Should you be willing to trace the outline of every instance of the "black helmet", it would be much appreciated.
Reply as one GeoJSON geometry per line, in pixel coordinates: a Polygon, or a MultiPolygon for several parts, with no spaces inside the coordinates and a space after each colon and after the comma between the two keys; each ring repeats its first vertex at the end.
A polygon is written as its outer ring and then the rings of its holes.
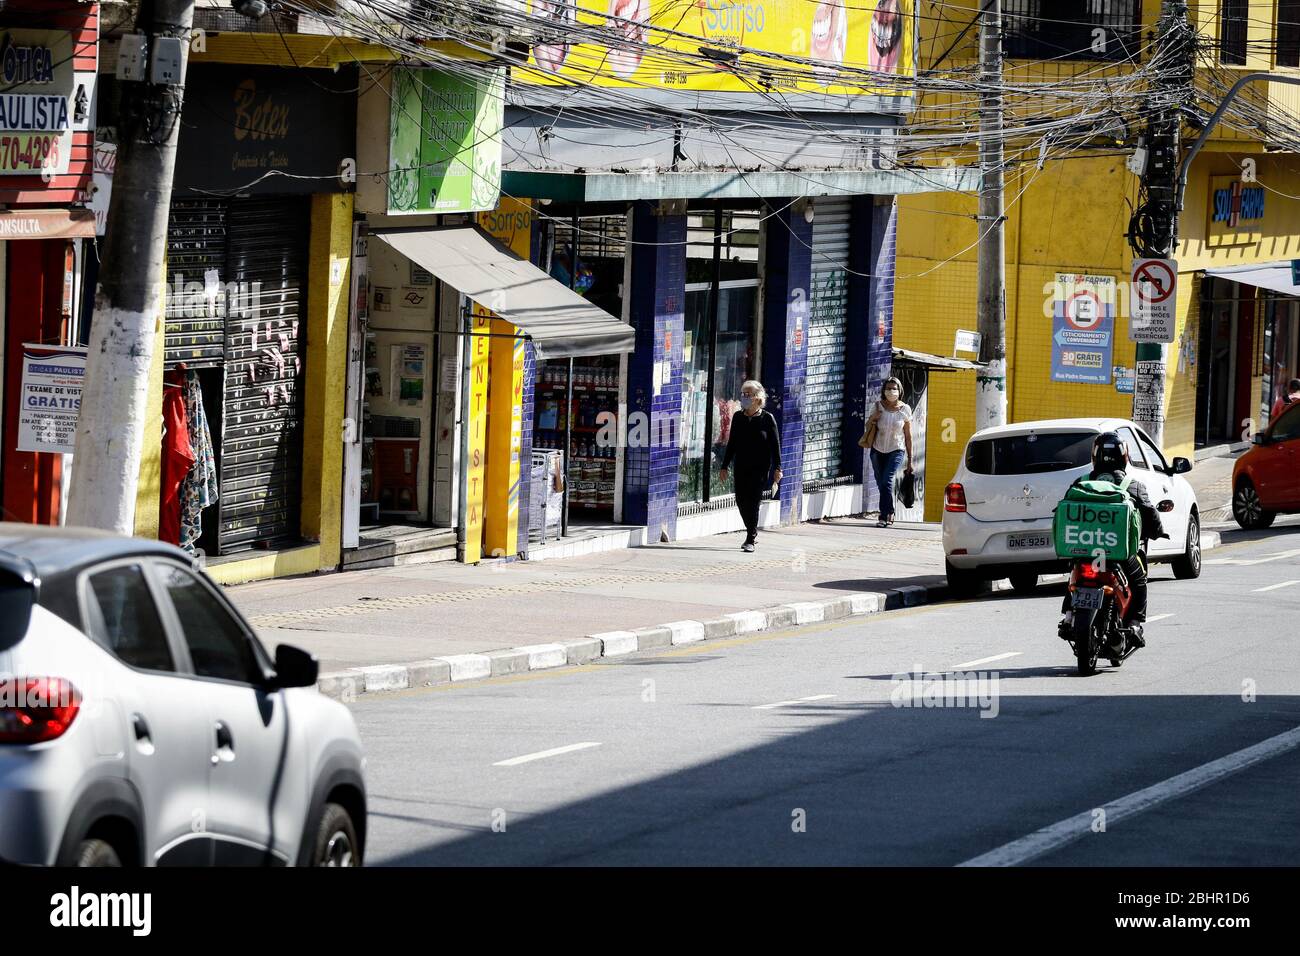
{"type": "Polygon", "coordinates": [[[1092,462],[1094,472],[1123,472],[1127,467],[1129,460],[1128,450],[1118,433],[1111,431],[1099,434],[1094,441],[1092,451],[1092,462]]]}

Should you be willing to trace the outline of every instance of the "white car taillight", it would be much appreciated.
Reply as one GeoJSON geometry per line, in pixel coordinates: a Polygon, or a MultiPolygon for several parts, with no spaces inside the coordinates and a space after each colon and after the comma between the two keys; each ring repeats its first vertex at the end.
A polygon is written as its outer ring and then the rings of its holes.
{"type": "Polygon", "coordinates": [[[0,744],[35,744],[57,739],[67,731],[79,712],[82,698],[78,690],[67,680],[54,677],[23,677],[0,680],[0,744]]]}

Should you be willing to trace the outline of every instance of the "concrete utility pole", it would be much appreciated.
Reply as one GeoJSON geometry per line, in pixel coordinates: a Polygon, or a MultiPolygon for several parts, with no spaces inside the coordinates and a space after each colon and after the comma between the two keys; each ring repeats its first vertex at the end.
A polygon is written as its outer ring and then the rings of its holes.
{"type": "Polygon", "coordinates": [[[1000,90],[1002,79],[1002,25],[1000,0],[987,0],[980,14],[980,140],[979,155],[982,174],[977,223],[980,237],[978,247],[978,328],[981,338],[979,358],[983,366],[977,373],[976,430],[1005,424],[1007,420],[1006,375],[1004,193],[1002,129],[1003,125],[1003,105],[1000,90]]]}
{"type": "Polygon", "coordinates": [[[163,301],[167,225],[183,96],[182,80],[192,31],[194,0],[142,0],[134,32],[149,37],[149,51],[179,52],[180,72],[163,74],[146,59],[143,80],[123,80],[122,120],[119,126],[118,158],[108,218],[109,227],[103,248],[69,491],[67,523],[132,534],[150,376],[163,301]]]}
{"type": "MultiPolygon", "coordinates": [[[[1156,72],[1150,86],[1154,102],[1146,134],[1148,158],[1142,181],[1138,207],[1130,224],[1129,243],[1137,257],[1172,259],[1177,244],[1180,197],[1179,158],[1181,132],[1180,105],[1193,95],[1194,33],[1187,19],[1187,4],[1181,0],[1164,0],[1159,21],[1153,58],[1163,60],[1165,68],[1156,72]]],[[[1162,449],[1165,416],[1166,344],[1139,342],[1136,347],[1136,359],[1133,419],[1162,449]]],[[[1202,140],[1209,135],[1208,128],[1201,133],[1202,140]]]]}

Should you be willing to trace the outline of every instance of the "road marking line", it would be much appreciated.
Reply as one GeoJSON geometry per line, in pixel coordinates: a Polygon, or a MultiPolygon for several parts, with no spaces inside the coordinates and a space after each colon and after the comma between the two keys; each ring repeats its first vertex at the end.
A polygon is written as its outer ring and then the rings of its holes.
{"type": "Polygon", "coordinates": [[[564,754],[600,746],[600,742],[581,742],[512,758],[494,763],[492,766],[509,767],[564,754]]]}
{"type": "MultiPolygon", "coordinates": [[[[1103,805],[1107,826],[1152,809],[1161,804],[1184,796],[1263,761],[1276,757],[1300,746],[1300,726],[1288,731],[1103,805]]],[[[1061,848],[1091,833],[1096,811],[1088,810],[956,865],[964,867],[1020,865],[1061,848]]]]}
{"type": "Polygon", "coordinates": [[[1292,586],[1300,582],[1296,580],[1290,580],[1263,587],[1253,589],[1251,593],[1262,593],[1292,586]]]}
{"type": "Polygon", "coordinates": [[[1024,652],[1008,652],[1002,654],[959,664],[953,666],[950,670],[955,671],[967,670],[976,666],[1010,658],[1021,655],[1024,652]]]}
{"type": "Polygon", "coordinates": [[[1293,557],[1300,556],[1300,548],[1274,553],[1255,559],[1231,558],[1223,558],[1209,559],[1202,562],[1205,564],[1244,566],[1252,566],[1293,557]]]}
{"type": "Polygon", "coordinates": [[[1149,624],[1164,620],[1174,616],[1173,612],[1153,616],[1148,618],[1145,623],[1149,624]]]}
{"type": "Polygon", "coordinates": [[[822,700],[831,699],[837,696],[833,694],[824,694],[820,695],[815,695],[802,698],[755,706],[750,709],[763,710],[822,700]]]}

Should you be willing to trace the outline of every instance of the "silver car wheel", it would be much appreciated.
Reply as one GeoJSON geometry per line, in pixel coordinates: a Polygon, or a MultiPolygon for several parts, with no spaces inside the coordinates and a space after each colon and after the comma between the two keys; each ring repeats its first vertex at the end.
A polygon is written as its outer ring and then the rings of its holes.
{"type": "Polygon", "coordinates": [[[318,866],[325,867],[354,867],[354,859],[352,841],[348,834],[341,829],[335,831],[330,837],[318,866]]]}

